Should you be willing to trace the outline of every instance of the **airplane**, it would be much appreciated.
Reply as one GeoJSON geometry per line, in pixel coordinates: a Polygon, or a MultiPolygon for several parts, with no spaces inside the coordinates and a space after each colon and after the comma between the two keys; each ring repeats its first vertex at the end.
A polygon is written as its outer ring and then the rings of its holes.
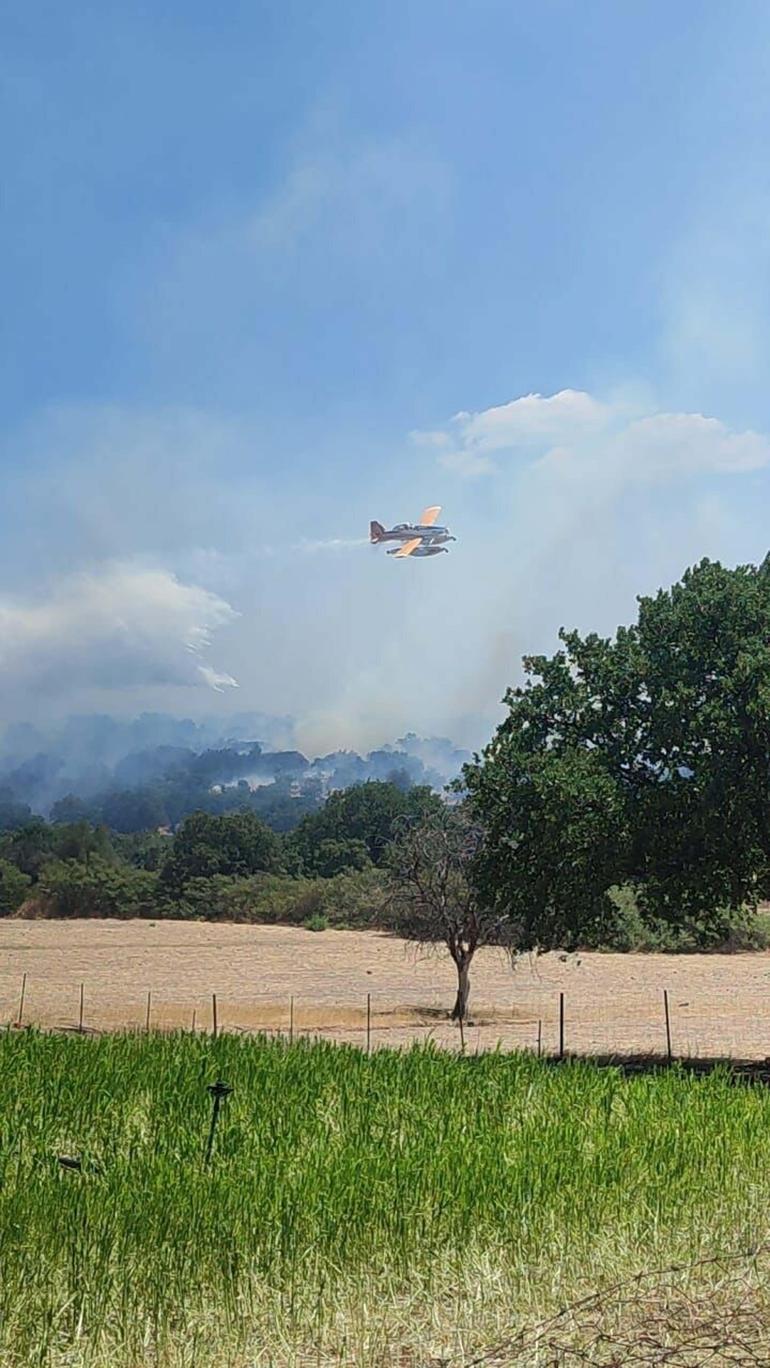
{"type": "Polygon", "coordinates": [[[388,530],[378,521],[370,521],[370,541],[374,545],[389,541],[400,542],[399,546],[387,551],[387,554],[400,558],[411,556],[419,558],[433,556],[449,550],[443,543],[457,539],[449,533],[448,528],[437,525],[436,520],[441,510],[440,506],[431,506],[424,510],[417,524],[399,524],[388,530]]]}

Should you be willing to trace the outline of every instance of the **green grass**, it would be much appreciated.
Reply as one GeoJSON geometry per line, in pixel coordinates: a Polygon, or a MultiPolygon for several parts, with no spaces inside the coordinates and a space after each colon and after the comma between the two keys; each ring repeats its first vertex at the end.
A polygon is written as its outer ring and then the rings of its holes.
{"type": "Polygon", "coordinates": [[[19,1366],[237,1365],[299,1362],[418,1363],[441,1353],[457,1362],[572,1297],[639,1269],[754,1247],[767,1237],[770,1194],[770,1095],[758,1087],[733,1084],[724,1072],[699,1081],[677,1071],[625,1079],[617,1072],[575,1062],[556,1067],[526,1056],[457,1057],[429,1049],[372,1054],[334,1045],[183,1036],[72,1037],[7,1032],[0,1039],[0,1364],[19,1366]],[[234,1088],[224,1102],[211,1165],[202,1162],[212,1105],[206,1086],[220,1076],[234,1088]],[[61,1168],[58,1154],[80,1155],[82,1173],[61,1168]]]}

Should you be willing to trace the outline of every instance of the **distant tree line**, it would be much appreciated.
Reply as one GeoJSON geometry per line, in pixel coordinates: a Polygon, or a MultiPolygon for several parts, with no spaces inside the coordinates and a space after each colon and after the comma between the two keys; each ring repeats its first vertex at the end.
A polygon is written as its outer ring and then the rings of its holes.
{"type": "Polygon", "coordinates": [[[72,917],[190,916],[243,920],[282,920],[344,925],[376,920],[383,903],[384,868],[396,820],[420,820],[443,804],[430,787],[403,787],[384,781],[372,781],[331,795],[319,810],[306,814],[289,833],[276,832],[249,809],[224,813],[196,812],[183,819],[174,835],[153,830],[122,834],[83,819],[74,821],[46,820],[23,813],[21,823],[0,833],[0,916],[24,910],[25,915],[72,917]]]}
{"type": "Polygon", "coordinates": [[[426,785],[439,791],[470,756],[440,739],[424,740],[409,734],[393,747],[372,751],[363,757],[351,751],[339,751],[310,760],[297,750],[265,751],[258,742],[227,745],[198,752],[176,746],[161,745],[123,756],[108,773],[103,765],[90,770],[84,757],[80,762],[53,752],[39,752],[23,759],[0,755],[0,832],[43,813],[59,824],[86,821],[125,835],[178,824],[193,812],[202,811],[216,815],[249,810],[277,832],[289,832],[306,814],[320,809],[326,793],[376,780],[387,781],[402,789],[426,785]]]}

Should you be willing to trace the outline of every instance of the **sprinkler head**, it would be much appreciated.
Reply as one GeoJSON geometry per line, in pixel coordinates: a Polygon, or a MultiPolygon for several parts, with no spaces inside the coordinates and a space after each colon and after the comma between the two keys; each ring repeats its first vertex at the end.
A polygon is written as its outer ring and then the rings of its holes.
{"type": "Polygon", "coordinates": [[[208,1085],[208,1090],[213,1099],[221,1099],[230,1094],[233,1090],[231,1086],[218,1079],[215,1083],[208,1085]]]}

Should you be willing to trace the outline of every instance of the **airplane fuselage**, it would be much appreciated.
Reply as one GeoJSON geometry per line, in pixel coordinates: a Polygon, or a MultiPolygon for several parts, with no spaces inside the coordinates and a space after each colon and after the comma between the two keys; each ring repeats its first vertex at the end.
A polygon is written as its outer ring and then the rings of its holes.
{"type": "Polygon", "coordinates": [[[420,522],[413,524],[401,523],[388,529],[382,523],[375,521],[370,522],[370,542],[375,545],[391,542],[397,544],[386,554],[407,558],[411,556],[421,557],[432,556],[449,550],[445,543],[455,541],[455,537],[449,532],[448,527],[437,525],[433,520],[440,511],[440,506],[432,506],[423,511],[420,522]]]}
{"type": "MultiPolygon", "coordinates": [[[[426,541],[412,551],[411,556],[419,558],[435,555],[448,552],[448,548],[444,545],[428,542],[426,541]]],[[[386,554],[392,556],[397,554],[398,548],[395,547],[385,552],[386,554]]]]}
{"type": "Polygon", "coordinates": [[[455,540],[446,527],[415,524],[416,525],[400,524],[390,529],[386,529],[378,536],[377,541],[389,541],[406,542],[418,537],[424,542],[435,544],[455,540]]]}

